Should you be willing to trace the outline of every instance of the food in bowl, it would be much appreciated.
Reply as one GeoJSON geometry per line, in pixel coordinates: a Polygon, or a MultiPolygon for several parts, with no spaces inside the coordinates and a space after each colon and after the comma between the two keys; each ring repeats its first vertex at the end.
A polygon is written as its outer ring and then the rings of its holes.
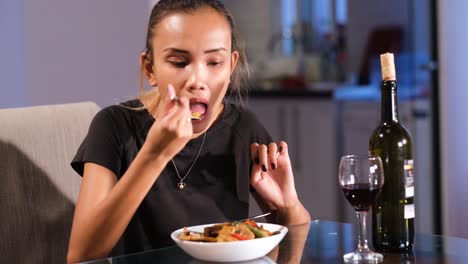
{"type": "MultiPolygon", "coordinates": [[[[257,225],[261,226],[266,230],[275,234],[267,237],[234,242],[211,242],[180,240],[179,238],[184,232],[184,227],[176,230],[171,233],[172,240],[184,251],[195,259],[212,262],[237,262],[257,259],[264,256],[280,243],[280,241],[284,238],[288,231],[287,227],[280,225],[268,223],[257,223],[257,225]]],[[[189,227],[185,229],[192,231],[191,234],[204,234],[205,227],[212,227],[218,224],[212,223],[214,224],[208,224],[189,227]]]]}
{"type": "Polygon", "coordinates": [[[189,241],[208,242],[229,242],[249,240],[267,237],[275,235],[279,233],[279,231],[271,232],[258,225],[254,220],[247,220],[242,222],[228,222],[220,224],[217,224],[210,226],[204,228],[204,232],[197,232],[184,228],[182,233],[178,237],[179,240],[189,241]]]}

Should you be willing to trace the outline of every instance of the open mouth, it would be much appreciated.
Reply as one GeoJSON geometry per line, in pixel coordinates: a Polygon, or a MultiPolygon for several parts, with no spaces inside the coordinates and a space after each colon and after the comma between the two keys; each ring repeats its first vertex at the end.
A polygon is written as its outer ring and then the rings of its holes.
{"type": "Polygon", "coordinates": [[[202,120],[205,116],[207,112],[208,108],[208,107],[207,103],[203,100],[194,98],[190,100],[190,109],[192,114],[191,116],[192,120],[202,120]]]}

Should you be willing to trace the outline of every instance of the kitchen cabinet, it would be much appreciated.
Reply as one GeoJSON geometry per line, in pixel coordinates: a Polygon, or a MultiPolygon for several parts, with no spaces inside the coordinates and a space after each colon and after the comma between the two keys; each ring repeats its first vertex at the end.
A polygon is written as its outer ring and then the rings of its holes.
{"type": "MultiPolygon", "coordinates": [[[[276,142],[283,140],[287,142],[295,179],[295,183],[299,198],[311,215],[313,219],[332,220],[336,219],[337,211],[337,193],[339,189],[337,185],[337,166],[335,124],[335,106],[332,99],[317,99],[304,97],[288,98],[280,97],[276,98],[264,97],[249,98],[248,108],[254,112],[276,142]]],[[[252,215],[257,211],[253,210],[252,215]]]]}

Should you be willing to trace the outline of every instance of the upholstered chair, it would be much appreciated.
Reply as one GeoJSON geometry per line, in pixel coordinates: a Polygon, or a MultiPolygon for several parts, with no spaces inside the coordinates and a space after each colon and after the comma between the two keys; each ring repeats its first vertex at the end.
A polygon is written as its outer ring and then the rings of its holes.
{"type": "Polygon", "coordinates": [[[90,123],[99,108],[95,103],[88,102],[70,104],[37,106],[24,108],[0,109],[0,263],[65,263],[67,249],[75,203],[78,195],[81,179],[70,167],[70,163],[79,145],[86,135],[90,123]]]}

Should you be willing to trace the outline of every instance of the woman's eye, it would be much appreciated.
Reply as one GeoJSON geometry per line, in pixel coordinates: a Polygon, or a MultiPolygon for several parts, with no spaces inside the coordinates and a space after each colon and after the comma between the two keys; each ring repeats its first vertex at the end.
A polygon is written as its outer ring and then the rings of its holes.
{"type": "Polygon", "coordinates": [[[183,67],[187,66],[188,63],[185,61],[169,61],[169,63],[170,63],[176,67],[179,68],[185,68],[183,67]]]}
{"type": "Polygon", "coordinates": [[[220,61],[211,61],[213,62],[209,62],[208,65],[211,66],[217,66],[223,63],[220,61]]]}

